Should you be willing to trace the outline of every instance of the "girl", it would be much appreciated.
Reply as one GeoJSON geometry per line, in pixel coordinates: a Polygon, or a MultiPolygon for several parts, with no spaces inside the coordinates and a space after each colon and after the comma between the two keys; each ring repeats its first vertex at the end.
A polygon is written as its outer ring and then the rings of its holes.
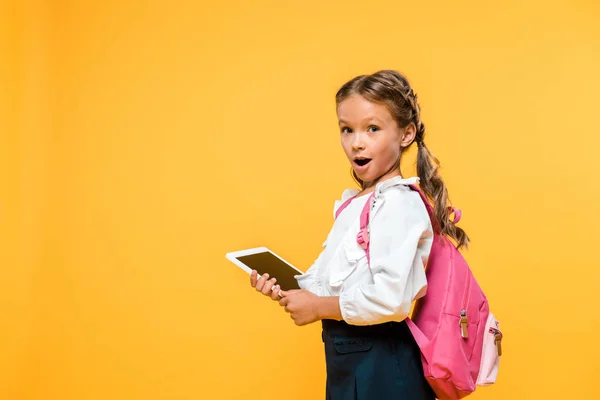
{"type": "Polygon", "coordinates": [[[421,188],[434,203],[436,218],[442,233],[454,239],[460,247],[468,243],[468,236],[449,219],[447,190],[438,172],[438,163],[431,155],[424,142],[425,127],[421,119],[417,97],[406,78],[396,71],[383,70],[371,75],[358,76],[342,86],[336,96],[337,111],[342,147],[352,167],[353,176],[360,186],[360,191],[347,189],[335,204],[334,213],[341,211],[335,220],[321,253],[304,275],[296,276],[301,289],[284,292],[276,285],[276,279],[264,274],[257,280],[256,270],[251,273],[251,285],[258,291],[279,302],[298,326],[321,321],[325,346],[327,379],[326,386],[326,400],[383,400],[390,399],[423,400],[436,398],[423,375],[419,350],[405,322],[413,301],[425,295],[427,286],[425,268],[433,240],[432,222],[418,193],[410,189],[407,185],[419,183],[421,188]],[[367,199],[375,192],[370,215],[370,263],[357,241],[360,215],[367,199]],[[402,153],[415,142],[418,146],[417,177],[405,178],[401,175],[400,164],[402,153]]]}

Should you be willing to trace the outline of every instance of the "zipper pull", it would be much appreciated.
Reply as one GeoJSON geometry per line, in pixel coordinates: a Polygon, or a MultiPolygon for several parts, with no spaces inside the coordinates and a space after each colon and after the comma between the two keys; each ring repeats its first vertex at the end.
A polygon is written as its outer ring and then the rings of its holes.
{"type": "Polygon", "coordinates": [[[468,338],[468,319],[466,315],[466,310],[462,310],[460,319],[459,324],[461,328],[461,334],[462,338],[468,338]]]}
{"type": "Polygon", "coordinates": [[[499,330],[495,329],[494,331],[495,339],[494,339],[497,350],[498,356],[501,356],[502,354],[502,348],[501,343],[503,336],[501,332],[499,330]]]}

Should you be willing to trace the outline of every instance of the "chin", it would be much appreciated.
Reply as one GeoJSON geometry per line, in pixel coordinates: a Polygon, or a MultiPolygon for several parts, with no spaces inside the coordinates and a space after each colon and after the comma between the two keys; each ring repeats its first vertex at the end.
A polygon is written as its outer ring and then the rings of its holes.
{"type": "Polygon", "coordinates": [[[354,171],[356,175],[359,179],[365,183],[371,182],[372,181],[377,178],[372,177],[371,174],[359,173],[355,171],[354,171]]]}

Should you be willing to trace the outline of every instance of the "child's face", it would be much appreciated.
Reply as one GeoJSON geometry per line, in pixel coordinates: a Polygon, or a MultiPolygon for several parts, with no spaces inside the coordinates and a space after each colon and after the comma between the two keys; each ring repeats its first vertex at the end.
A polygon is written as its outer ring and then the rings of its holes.
{"type": "Polygon", "coordinates": [[[399,163],[402,149],[410,144],[414,138],[414,125],[410,124],[405,128],[400,128],[384,104],[374,103],[358,95],[353,95],[341,102],[338,106],[337,111],[341,135],[341,142],[345,153],[358,177],[368,186],[400,174],[399,163]]]}

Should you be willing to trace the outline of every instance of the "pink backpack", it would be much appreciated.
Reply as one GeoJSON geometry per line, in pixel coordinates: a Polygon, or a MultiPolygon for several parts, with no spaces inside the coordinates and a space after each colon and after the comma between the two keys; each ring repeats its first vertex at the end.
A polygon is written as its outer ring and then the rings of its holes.
{"type": "MultiPolygon", "coordinates": [[[[474,392],[477,386],[492,385],[496,380],[501,352],[502,333],[499,329],[499,323],[490,312],[487,299],[474,277],[467,263],[459,251],[447,237],[438,234],[439,230],[434,228],[434,238],[426,269],[428,285],[427,294],[416,303],[412,318],[405,319],[421,351],[424,375],[439,400],[453,400],[460,399],[474,392]]],[[[370,262],[368,224],[373,193],[367,201],[360,217],[361,228],[357,238],[358,243],[365,249],[368,261],[370,262]]],[[[433,208],[421,190],[415,184],[409,187],[418,192],[425,204],[432,221],[436,221],[433,208]]],[[[336,211],[336,217],[350,203],[350,198],[336,211]]],[[[453,208],[456,224],[460,219],[461,211],[453,208]]]]}

